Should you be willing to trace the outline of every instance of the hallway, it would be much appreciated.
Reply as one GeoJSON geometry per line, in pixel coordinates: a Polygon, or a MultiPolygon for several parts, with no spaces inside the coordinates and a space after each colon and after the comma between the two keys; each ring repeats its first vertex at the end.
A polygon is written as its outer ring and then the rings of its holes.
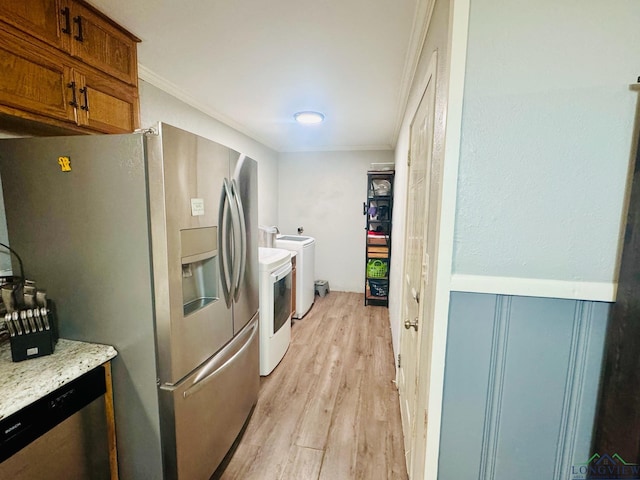
{"type": "Polygon", "coordinates": [[[270,376],[262,378],[259,399],[241,442],[221,478],[225,480],[352,480],[400,480],[407,479],[397,391],[393,382],[395,374],[387,309],[383,307],[363,307],[363,294],[332,292],[323,298],[317,296],[312,310],[301,320],[293,322],[291,345],[283,360],[270,376]]]}

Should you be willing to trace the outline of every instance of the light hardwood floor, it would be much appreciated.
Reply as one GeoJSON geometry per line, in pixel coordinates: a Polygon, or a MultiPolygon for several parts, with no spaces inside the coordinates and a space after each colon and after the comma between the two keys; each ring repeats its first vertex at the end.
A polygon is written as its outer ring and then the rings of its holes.
{"type": "Polygon", "coordinates": [[[324,297],[318,297],[311,311],[301,320],[293,322],[291,346],[282,361],[270,375],[262,378],[259,399],[243,437],[220,479],[226,480],[398,480],[407,479],[404,457],[397,389],[393,382],[395,373],[387,309],[383,307],[363,307],[363,294],[332,292],[324,297]]]}

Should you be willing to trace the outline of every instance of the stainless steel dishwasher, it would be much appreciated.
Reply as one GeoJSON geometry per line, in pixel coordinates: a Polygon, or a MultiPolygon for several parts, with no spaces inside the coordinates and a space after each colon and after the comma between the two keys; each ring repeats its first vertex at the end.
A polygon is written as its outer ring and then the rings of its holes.
{"type": "Polygon", "coordinates": [[[56,480],[101,480],[110,478],[110,469],[104,392],[106,388],[104,368],[99,367],[63,386],[12,415],[0,420],[0,479],[33,480],[39,479],[56,480]]]}

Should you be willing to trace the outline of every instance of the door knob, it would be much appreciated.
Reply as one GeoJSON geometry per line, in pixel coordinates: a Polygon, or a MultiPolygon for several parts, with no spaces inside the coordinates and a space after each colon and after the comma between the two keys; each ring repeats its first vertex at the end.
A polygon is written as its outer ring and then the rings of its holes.
{"type": "Polygon", "coordinates": [[[417,316],[413,322],[408,319],[405,320],[404,325],[405,329],[409,330],[410,328],[414,328],[417,333],[418,329],[418,319],[417,316]]]}

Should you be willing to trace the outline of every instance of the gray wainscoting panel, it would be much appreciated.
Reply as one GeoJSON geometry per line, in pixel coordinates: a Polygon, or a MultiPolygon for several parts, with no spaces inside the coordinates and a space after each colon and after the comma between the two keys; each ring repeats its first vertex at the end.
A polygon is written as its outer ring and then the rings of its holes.
{"type": "Polygon", "coordinates": [[[439,479],[448,480],[470,480],[478,478],[480,467],[483,442],[483,430],[487,400],[490,360],[492,356],[492,343],[496,296],[492,295],[467,293],[463,294],[453,293],[451,299],[447,350],[446,357],[444,397],[439,466],[439,479]]]}
{"type": "Polygon", "coordinates": [[[476,479],[481,480],[537,480],[542,479],[571,480],[571,465],[587,461],[588,456],[609,304],[571,300],[452,292],[445,374],[444,401],[438,478],[442,480],[476,479]]]}

